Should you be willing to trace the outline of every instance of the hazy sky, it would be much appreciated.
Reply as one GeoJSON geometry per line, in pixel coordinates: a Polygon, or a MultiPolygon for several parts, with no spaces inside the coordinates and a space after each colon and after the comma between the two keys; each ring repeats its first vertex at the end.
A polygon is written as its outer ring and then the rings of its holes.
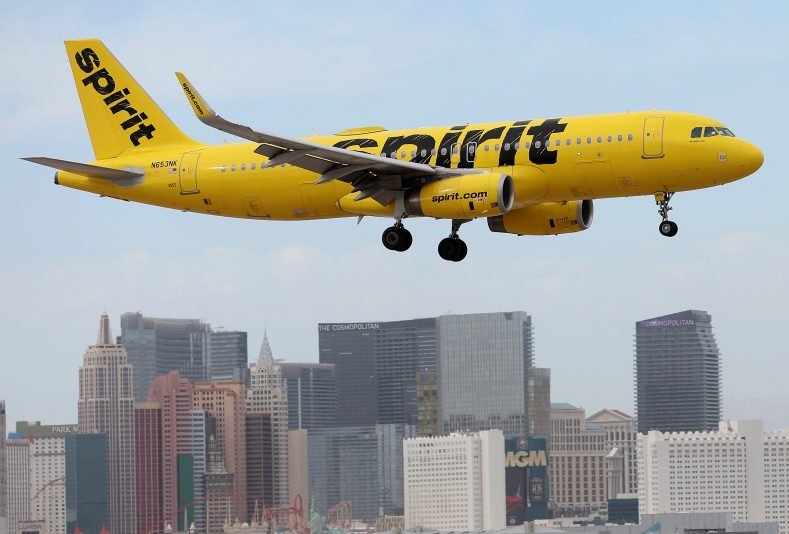
{"type": "Polygon", "coordinates": [[[789,291],[788,183],[784,164],[789,76],[789,5],[784,2],[363,2],[238,2],[223,4],[191,1],[114,6],[105,2],[21,3],[6,4],[0,23],[0,159],[5,170],[0,179],[2,250],[0,282],[0,398],[6,398],[9,421],[76,422],[77,374],[86,346],[94,342],[100,313],[107,309],[117,332],[121,312],[138,310],[152,316],[201,318],[216,326],[249,331],[252,359],[266,328],[276,357],[292,361],[317,361],[317,322],[406,319],[452,313],[524,310],[533,315],[537,365],[552,368],[552,400],[584,406],[589,413],[604,407],[633,411],[632,359],[635,320],[693,308],[710,311],[723,362],[724,417],[763,417],[770,428],[789,426],[789,367],[785,313],[789,291]],[[519,237],[490,233],[483,220],[462,227],[470,252],[460,265],[440,260],[434,247],[450,231],[447,221],[409,220],[415,245],[403,255],[383,249],[379,235],[390,221],[375,218],[291,223],[223,219],[116,201],[52,185],[52,171],[17,159],[25,155],[87,161],[93,156],[62,40],[99,37],[188,135],[209,142],[238,141],[200,124],[189,109],[173,73],[182,69],[223,116],[258,128],[295,137],[372,124],[396,128],[650,109],[682,110],[714,117],[764,150],[766,162],[756,175],[724,187],[676,195],[672,217],[681,227],[675,239],[659,236],[657,211],[650,197],[596,201],[594,225],[586,232],[558,237],[519,237]]]}

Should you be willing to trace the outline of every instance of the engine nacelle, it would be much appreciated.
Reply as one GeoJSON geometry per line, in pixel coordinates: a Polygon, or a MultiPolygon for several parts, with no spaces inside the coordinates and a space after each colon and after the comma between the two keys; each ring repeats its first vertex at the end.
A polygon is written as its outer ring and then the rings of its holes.
{"type": "Polygon", "coordinates": [[[506,214],[512,207],[514,200],[514,190],[512,176],[501,173],[475,173],[441,180],[427,184],[409,193],[405,200],[405,211],[411,215],[451,219],[468,219],[506,214]]]}
{"type": "Polygon", "coordinates": [[[577,232],[589,228],[593,218],[593,203],[591,199],[581,201],[553,202],[537,204],[514,210],[506,214],[487,218],[490,231],[523,235],[540,235],[559,234],[577,232]]]}

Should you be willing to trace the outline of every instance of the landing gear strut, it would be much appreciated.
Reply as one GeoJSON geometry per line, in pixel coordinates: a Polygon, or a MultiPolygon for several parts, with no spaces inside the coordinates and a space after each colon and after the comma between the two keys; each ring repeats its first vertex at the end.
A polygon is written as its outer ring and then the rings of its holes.
{"type": "Polygon", "coordinates": [[[383,244],[387,249],[402,252],[409,249],[413,241],[412,234],[403,226],[402,222],[398,220],[395,225],[384,230],[382,237],[383,244]]]}
{"type": "Polygon", "coordinates": [[[672,192],[660,192],[655,194],[655,200],[658,207],[658,211],[662,219],[662,220],[659,226],[659,231],[663,236],[672,237],[676,235],[678,231],[678,226],[675,222],[668,220],[668,212],[672,209],[669,205],[669,202],[675,193],[672,192]]]}
{"type": "Polygon", "coordinates": [[[448,261],[458,262],[462,260],[466,257],[468,250],[466,243],[459,238],[458,231],[461,225],[469,220],[465,219],[453,219],[452,224],[452,230],[449,237],[442,239],[439,243],[438,248],[438,252],[441,258],[448,261]]]}

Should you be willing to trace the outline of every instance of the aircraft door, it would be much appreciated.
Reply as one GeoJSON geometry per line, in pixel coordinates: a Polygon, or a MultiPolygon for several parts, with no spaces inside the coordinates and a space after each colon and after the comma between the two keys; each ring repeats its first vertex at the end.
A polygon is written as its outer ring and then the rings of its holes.
{"type": "Polygon", "coordinates": [[[663,149],[663,139],[664,117],[648,117],[644,119],[643,142],[643,158],[660,158],[664,156],[663,149]]]}
{"type": "Polygon", "coordinates": [[[199,192],[197,181],[197,166],[200,153],[198,152],[187,152],[182,155],[182,157],[179,168],[180,193],[183,195],[188,194],[195,194],[199,192]]]}

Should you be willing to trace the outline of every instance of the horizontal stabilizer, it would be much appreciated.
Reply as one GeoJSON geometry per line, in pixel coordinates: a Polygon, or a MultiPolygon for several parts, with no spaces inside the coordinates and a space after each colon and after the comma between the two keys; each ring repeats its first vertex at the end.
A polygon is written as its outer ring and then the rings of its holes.
{"type": "Polygon", "coordinates": [[[122,170],[75,162],[45,157],[29,157],[21,159],[49,167],[93,178],[107,179],[122,185],[121,182],[134,182],[127,185],[135,185],[144,174],[141,170],[122,170]]]}

